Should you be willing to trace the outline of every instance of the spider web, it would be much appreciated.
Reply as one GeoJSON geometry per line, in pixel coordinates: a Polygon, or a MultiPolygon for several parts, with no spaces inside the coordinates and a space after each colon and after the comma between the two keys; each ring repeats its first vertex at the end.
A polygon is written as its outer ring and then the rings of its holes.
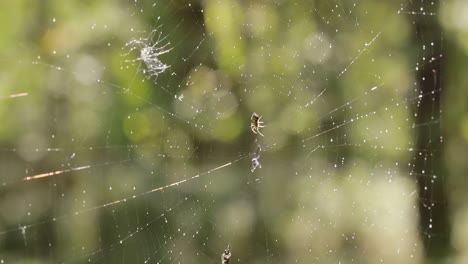
{"type": "Polygon", "coordinates": [[[444,91],[441,75],[443,37],[437,21],[441,3],[426,1],[379,2],[362,0],[313,2],[302,1],[243,2],[225,0],[221,1],[140,1],[116,3],[57,2],[45,9],[33,9],[40,24],[15,23],[11,31],[29,31],[28,35],[10,40],[4,61],[11,66],[2,82],[7,89],[0,96],[0,114],[5,125],[0,130],[1,157],[0,246],[1,262],[182,263],[220,263],[222,254],[231,254],[228,261],[248,263],[416,263],[437,257],[449,239],[440,151],[442,147],[440,94],[444,91]],[[262,135],[251,133],[251,114],[262,116],[262,135]]]}

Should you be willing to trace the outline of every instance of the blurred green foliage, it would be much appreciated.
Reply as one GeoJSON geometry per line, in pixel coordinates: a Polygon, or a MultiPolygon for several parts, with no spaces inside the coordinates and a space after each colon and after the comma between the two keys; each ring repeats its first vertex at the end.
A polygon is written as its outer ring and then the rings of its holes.
{"type": "Polygon", "coordinates": [[[467,88],[468,80],[464,72],[468,50],[468,25],[462,11],[468,8],[464,0],[407,2],[359,0],[353,1],[181,1],[5,1],[0,4],[0,184],[0,260],[10,263],[90,262],[215,263],[229,243],[235,263],[343,263],[389,263],[466,262],[467,243],[466,158],[468,137],[467,88]],[[155,78],[145,78],[145,64],[133,60],[140,55],[124,47],[130,39],[145,38],[158,27],[171,51],[159,58],[171,68],[155,78]],[[250,129],[250,116],[254,111],[263,116],[265,137],[254,137],[250,129]],[[262,168],[251,173],[251,159],[260,144],[262,168]],[[424,185],[438,193],[424,192],[424,185]],[[48,174],[29,181],[26,177],[48,174]],[[425,86],[424,96],[418,97],[425,86]]]}

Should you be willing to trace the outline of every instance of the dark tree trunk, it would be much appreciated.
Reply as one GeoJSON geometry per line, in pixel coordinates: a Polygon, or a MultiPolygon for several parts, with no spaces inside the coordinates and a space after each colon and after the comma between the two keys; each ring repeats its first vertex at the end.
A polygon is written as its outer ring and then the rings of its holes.
{"type": "Polygon", "coordinates": [[[442,159],[442,151],[443,137],[441,133],[442,116],[441,109],[441,98],[443,91],[441,74],[444,63],[443,34],[437,20],[438,15],[426,15],[429,13],[438,14],[438,1],[434,1],[434,6],[430,1],[413,1],[410,8],[417,11],[424,10],[426,14],[413,15],[409,17],[413,24],[415,32],[414,36],[416,55],[415,59],[417,63],[416,86],[419,90],[415,97],[421,95],[416,104],[413,113],[416,114],[414,122],[416,150],[413,159],[412,175],[417,179],[419,199],[420,234],[423,241],[426,256],[430,259],[437,259],[445,257],[450,253],[450,227],[446,187],[446,182],[442,159]]]}

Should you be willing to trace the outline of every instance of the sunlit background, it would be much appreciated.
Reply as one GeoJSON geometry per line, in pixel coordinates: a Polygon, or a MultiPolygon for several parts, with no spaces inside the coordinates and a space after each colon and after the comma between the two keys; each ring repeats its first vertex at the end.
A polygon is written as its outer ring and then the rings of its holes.
{"type": "Polygon", "coordinates": [[[468,263],[468,182],[466,177],[468,148],[468,74],[468,2],[464,0],[426,1],[374,1],[370,0],[334,1],[139,0],[129,1],[2,1],[0,8],[0,263],[220,263],[224,249],[232,251],[231,263],[468,263]],[[251,130],[251,115],[258,112],[265,127],[251,130]]]}

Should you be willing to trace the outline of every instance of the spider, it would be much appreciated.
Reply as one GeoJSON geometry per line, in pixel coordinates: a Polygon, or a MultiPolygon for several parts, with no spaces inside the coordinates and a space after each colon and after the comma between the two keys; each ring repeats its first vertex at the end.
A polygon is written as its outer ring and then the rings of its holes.
{"type": "Polygon", "coordinates": [[[222,264],[228,264],[231,256],[231,252],[229,248],[231,246],[227,245],[229,246],[224,250],[224,252],[221,256],[222,264]]]}
{"type": "Polygon", "coordinates": [[[250,124],[251,129],[254,134],[258,134],[262,136],[265,136],[260,132],[260,128],[263,128],[264,126],[262,121],[259,120],[263,117],[254,112],[251,117],[251,126],[250,124]]]}

